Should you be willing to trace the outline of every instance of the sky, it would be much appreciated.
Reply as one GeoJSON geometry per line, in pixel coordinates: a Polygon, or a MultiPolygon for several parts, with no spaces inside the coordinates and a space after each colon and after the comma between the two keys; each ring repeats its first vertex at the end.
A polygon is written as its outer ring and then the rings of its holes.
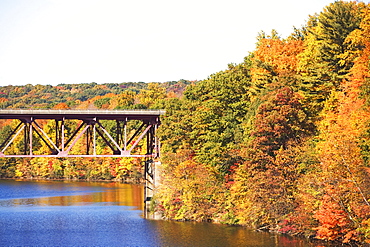
{"type": "Polygon", "coordinates": [[[255,49],[256,37],[261,30],[269,34],[273,28],[285,39],[293,30],[293,26],[299,28],[307,22],[308,16],[320,12],[334,0],[214,0],[0,0],[0,86],[13,85],[40,84],[47,85],[86,83],[158,82],[184,80],[202,80],[217,72],[227,69],[227,65],[231,63],[240,64],[246,56],[255,49]]]}

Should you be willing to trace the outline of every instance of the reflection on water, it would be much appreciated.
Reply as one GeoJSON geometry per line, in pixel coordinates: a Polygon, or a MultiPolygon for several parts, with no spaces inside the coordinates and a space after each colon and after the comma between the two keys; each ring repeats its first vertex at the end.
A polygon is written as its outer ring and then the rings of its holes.
{"type": "Polygon", "coordinates": [[[137,185],[122,184],[113,182],[108,183],[100,182],[88,182],[54,181],[24,181],[0,180],[0,206],[16,207],[17,206],[81,206],[95,204],[105,205],[132,206],[142,210],[143,208],[142,198],[143,190],[143,186],[137,185]]]}
{"type": "Polygon", "coordinates": [[[206,223],[159,221],[146,220],[142,217],[143,207],[143,186],[114,183],[92,182],[46,181],[24,181],[0,180],[0,246],[181,246],[239,246],[268,247],[279,246],[294,247],[319,246],[300,239],[266,233],[255,232],[242,227],[236,227],[206,223]]]}
{"type": "Polygon", "coordinates": [[[208,246],[220,246],[237,247],[241,246],[254,247],[273,247],[277,246],[292,247],[306,247],[323,246],[316,244],[307,242],[305,239],[295,238],[284,235],[273,234],[265,232],[258,232],[247,229],[243,227],[222,225],[207,223],[181,222],[165,221],[151,221],[152,228],[158,231],[156,235],[160,237],[160,246],[208,246]]]}

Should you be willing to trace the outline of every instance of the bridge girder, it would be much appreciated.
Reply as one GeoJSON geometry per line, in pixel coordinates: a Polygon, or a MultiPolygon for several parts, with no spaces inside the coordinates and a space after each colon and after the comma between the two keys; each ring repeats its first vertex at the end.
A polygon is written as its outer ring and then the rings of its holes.
{"type": "Polygon", "coordinates": [[[164,110],[113,110],[109,111],[101,110],[0,110],[0,119],[19,119],[19,124],[8,135],[0,145],[0,157],[104,157],[140,157],[155,158],[159,156],[160,152],[160,145],[156,133],[160,123],[160,115],[164,114],[164,110]],[[22,132],[24,145],[23,153],[11,153],[9,147],[22,132]],[[42,120],[55,120],[55,129],[50,133],[46,133],[38,121],[42,120]],[[99,138],[110,148],[111,153],[107,154],[97,154],[97,139],[99,138]],[[80,122],[78,126],[72,134],[66,136],[66,121],[73,120],[80,122]],[[40,143],[44,143],[49,149],[49,153],[42,153],[34,147],[35,137],[40,143]],[[102,123],[101,120],[106,120],[115,121],[115,133],[111,133],[102,123]],[[140,121],[141,125],[130,134],[127,130],[127,124],[134,120],[140,121]],[[139,143],[146,138],[146,154],[134,152],[139,143]],[[76,153],[73,148],[78,143],[85,143],[85,153],[76,153]]]}

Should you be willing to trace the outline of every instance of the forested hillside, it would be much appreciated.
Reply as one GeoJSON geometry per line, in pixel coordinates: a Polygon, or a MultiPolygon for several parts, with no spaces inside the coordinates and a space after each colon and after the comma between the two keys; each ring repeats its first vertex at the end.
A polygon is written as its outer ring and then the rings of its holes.
{"type": "Polygon", "coordinates": [[[174,98],[157,106],[167,110],[167,116],[162,123],[161,134],[162,146],[164,155],[162,159],[165,171],[162,188],[157,199],[157,207],[168,218],[180,220],[210,220],[218,222],[251,226],[257,229],[274,231],[348,243],[370,242],[370,168],[369,164],[370,136],[369,87],[370,19],[369,5],[363,3],[338,1],[326,7],[321,13],[309,17],[305,26],[295,30],[288,38],[282,38],[275,30],[268,34],[263,32],[258,35],[256,49],[247,56],[242,64],[231,64],[228,69],[211,75],[208,79],[188,87],[181,99],[174,98]]]}
{"type": "MultiPolygon", "coordinates": [[[[166,109],[159,132],[162,145],[162,158],[163,169],[162,186],[155,199],[155,206],[167,219],[205,221],[246,225],[253,228],[346,243],[370,243],[370,73],[370,5],[359,2],[338,1],[329,5],[319,13],[309,16],[305,26],[297,29],[288,37],[280,37],[277,31],[258,33],[256,49],[246,56],[243,63],[229,65],[226,70],[210,75],[208,79],[197,82],[182,81],[162,83],[83,84],[50,86],[33,85],[0,87],[1,108],[108,109],[166,109]]],[[[40,159],[29,160],[10,159],[2,162],[1,176],[19,177],[82,178],[109,178],[140,177],[140,160],[102,159],[76,160],[44,160],[40,159]]],[[[2,122],[3,131],[9,131],[14,123],[2,122]]]]}

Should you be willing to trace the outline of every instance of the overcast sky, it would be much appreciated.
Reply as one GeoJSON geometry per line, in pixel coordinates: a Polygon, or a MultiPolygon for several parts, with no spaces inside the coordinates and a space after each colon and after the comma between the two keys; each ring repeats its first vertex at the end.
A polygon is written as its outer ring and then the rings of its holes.
{"type": "Polygon", "coordinates": [[[228,63],[240,63],[249,52],[254,50],[258,33],[262,30],[269,34],[272,29],[277,30],[283,38],[287,36],[293,31],[293,26],[301,27],[310,15],[319,12],[332,1],[324,0],[267,0],[263,1],[251,0],[0,0],[0,86],[10,85],[41,84],[56,85],[62,83],[86,83],[156,82],[175,81],[180,79],[193,80],[201,80],[216,72],[226,69],[228,63]]]}

